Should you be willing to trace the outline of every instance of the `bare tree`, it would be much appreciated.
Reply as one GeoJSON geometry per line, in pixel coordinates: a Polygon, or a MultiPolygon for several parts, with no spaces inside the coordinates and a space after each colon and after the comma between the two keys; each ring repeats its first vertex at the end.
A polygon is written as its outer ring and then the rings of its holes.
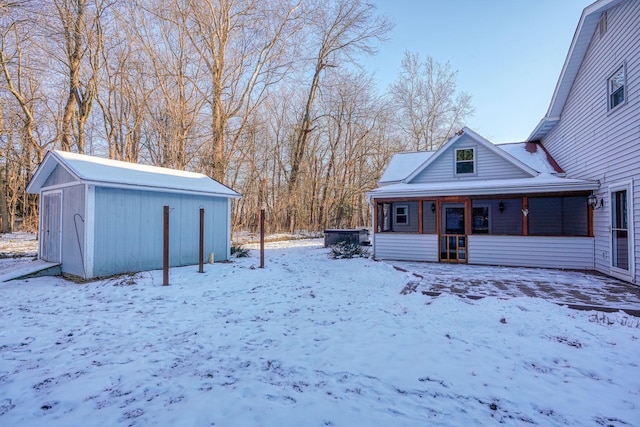
{"type": "Polygon", "coordinates": [[[102,45],[101,39],[102,35],[100,20],[104,5],[104,0],[95,0],[91,8],[87,6],[87,0],[53,0],[57,21],[52,24],[54,33],[58,35],[63,53],[61,57],[66,70],[68,90],[61,121],[60,145],[62,150],[69,151],[74,144],[78,152],[83,153],[85,148],[85,124],[91,113],[97,90],[97,83],[101,57],[98,47],[102,45]]]}
{"type": "Polygon", "coordinates": [[[243,130],[255,108],[260,104],[267,88],[281,79],[291,63],[286,54],[291,45],[288,41],[302,27],[297,23],[300,19],[300,0],[275,0],[268,2],[257,0],[240,1],[234,0],[192,0],[182,1],[174,0],[173,4],[182,16],[182,20],[193,46],[197,51],[208,74],[208,81],[202,87],[202,95],[208,104],[210,115],[210,151],[201,157],[206,171],[215,178],[224,182],[230,155],[234,152],[243,130]]]}
{"type": "Polygon", "coordinates": [[[307,92],[306,101],[296,131],[296,135],[291,148],[290,170],[288,179],[290,230],[295,231],[296,207],[301,201],[295,198],[301,165],[306,152],[310,134],[314,129],[313,110],[317,92],[321,85],[322,74],[329,68],[343,66],[353,61],[354,55],[362,52],[375,53],[375,42],[384,39],[392,27],[388,20],[375,14],[375,6],[363,0],[338,0],[331,2],[312,2],[312,8],[307,14],[309,20],[310,42],[316,48],[313,60],[313,70],[307,92]]]}
{"type": "Polygon", "coordinates": [[[463,126],[465,120],[469,118],[473,112],[470,95],[464,92],[456,93],[456,85],[457,71],[453,71],[449,63],[440,64],[429,55],[423,63],[418,54],[406,51],[403,58],[399,75],[395,82],[390,85],[389,92],[399,114],[397,116],[402,128],[413,142],[415,150],[434,150],[444,143],[455,131],[463,126]]]}
{"type": "MultiPolygon", "coordinates": [[[[205,139],[204,108],[206,100],[202,94],[199,82],[202,72],[202,60],[191,43],[181,10],[174,5],[173,1],[159,0],[150,7],[138,8],[130,8],[126,24],[129,36],[126,45],[130,50],[127,55],[133,57],[140,78],[131,81],[133,95],[145,95],[140,99],[144,112],[144,121],[141,125],[141,143],[149,160],[156,165],[180,169],[184,169],[190,164],[197,164],[202,144],[205,139]]],[[[123,67],[128,68],[128,63],[123,63],[123,67]]]]}
{"type": "Polygon", "coordinates": [[[2,182],[4,202],[2,208],[3,228],[11,230],[15,219],[18,215],[22,216],[27,230],[35,230],[37,226],[37,197],[26,194],[26,186],[31,177],[32,172],[42,159],[46,147],[51,143],[46,138],[46,131],[38,130],[46,126],[46,120],[38,107],[42,102],[43,95],[42,66],[38,62],[40,52],[33,42],[39,22],[33,19],[34,13],[34,5],[27,3],[11,3],[0,6],[0,83],[0,101],[3,105],[0,111],[0,156],[4,162],[4,170],[2,174],[2,182]]]}
{"type": "Polygon", "coordinates": [[[103,12],[102,19],[98,22],[101,36],[97,40],[96,50],[101,54],[101,64],[97,92],[95,99],[100,108],[101,116],[101,124],[104,129],[104,138],[108,145],[108,158],[133,162],[138,162],[142,141],[142,127],[146,119],[145,109],[148,102],[152,83],[144,71],[148,65],[132,32],[127,24],[127,20],[131,15],[129,9],[113,5],[103,12]]]}

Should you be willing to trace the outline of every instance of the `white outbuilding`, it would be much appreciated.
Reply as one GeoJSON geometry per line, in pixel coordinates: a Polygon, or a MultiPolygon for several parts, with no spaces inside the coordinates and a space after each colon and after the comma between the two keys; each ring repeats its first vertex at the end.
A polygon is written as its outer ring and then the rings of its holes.
{"type": "Polygon", "coordinates": [[[203,174],[137,164],[60,151],[49,151],[33,176],[27,188],[28,193],[40,194],[39,258],[52,263],[60,263],[61,273],[86,279],[163,268],[164,206],[169,206],[169,266],[197,265],[199,259],[200,209],[204,209],[204,254],[214,254],[215,260],[226,260],[230,255],[231,199],[241,197],[238,193],[203,174]]]}

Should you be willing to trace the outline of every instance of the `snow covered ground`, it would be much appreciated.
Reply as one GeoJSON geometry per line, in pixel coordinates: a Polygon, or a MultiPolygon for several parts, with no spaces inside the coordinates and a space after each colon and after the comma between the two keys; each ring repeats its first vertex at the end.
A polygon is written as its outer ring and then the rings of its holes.
{"type": "MultiPolygon", "coordinates": [[[[171,269],[169,287],[163,287],[160,270],[79,285],[59,278],[44,277],[0,284],[0,426],[356,426],[459,426],[463,425],[620,426],[640,425],[640,326],[637,319],[621,313],[606,314],[571,310],[540,298],[487,296],[476,301],[445,293],[434,297],[415,292],[404,295],[400,293],[415,276],[368,259],[330,260],[320,239],[268,244],[265,269],[258,269],[258,251],[247,258],[206,266],[203,274],[197,273],[197,266],[171,269]]],[[[511,269],[503,279],[517,281],[519,269],[511,269]]],[[[488,270],[479,269],[470,279],[481,281],[488,270]]]]}

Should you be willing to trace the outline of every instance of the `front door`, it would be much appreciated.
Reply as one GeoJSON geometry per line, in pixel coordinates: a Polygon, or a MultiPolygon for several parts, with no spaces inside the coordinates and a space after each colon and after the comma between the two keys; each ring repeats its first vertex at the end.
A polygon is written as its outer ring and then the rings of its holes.
{"type": "Polygon", "coordinates": [[[630,226],[630,215],[631,205],[630,201],[631,190],[630,185],[624,185],[610,188],[611,212],[611,274],[621,276],[626,279],[633,278],[634,271],[632,237],[630,226]]]}
{"type": "Polygon", "coordinates": [[[41,258],[46,261],[59,263],[61,260],[61,235],[62,229],[61,225],[62,215],[62,192],[56,191],[57,192],[44,193],[41,207],[42,211],[41,216],[42,220],[40,233],[41,239],[41,258]]]}
{"type": "Polygon", "coordinates": [[[440,261],[445,262],[467,262],[467,237],[465,231],[465,205],[462,203],[442,203],[441,208],[440,235],[440,261]]]}

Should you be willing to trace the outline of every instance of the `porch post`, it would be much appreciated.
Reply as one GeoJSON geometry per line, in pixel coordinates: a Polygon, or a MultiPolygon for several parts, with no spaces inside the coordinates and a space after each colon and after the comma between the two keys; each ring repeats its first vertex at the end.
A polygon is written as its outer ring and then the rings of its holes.
{"type": "Polygon", "coordinates": [[[522,223],[523,234],[524,236],[528,236],[528,197],[527,196],[523,196],[522,201],[523,210],[522,223]],[[527,214],[524,214],[524,212],[527,212],[527,214]]]}

